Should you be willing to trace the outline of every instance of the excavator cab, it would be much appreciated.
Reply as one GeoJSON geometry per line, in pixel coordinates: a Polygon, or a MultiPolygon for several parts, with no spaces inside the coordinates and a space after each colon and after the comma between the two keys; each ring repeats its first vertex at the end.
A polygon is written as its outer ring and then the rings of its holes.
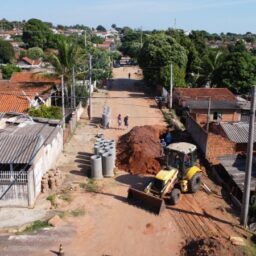
{"type": "Polygon", "coordinates": [[[166,159],[168,168],[177,168],[179,171],[178,177],[180,186],[182,192],[190,192],[195,193],[200,188],[201,184],[201,170],[197,167],[196,163],[197,157],[197,149],[195,145],[185,142],[181,142],[177,143],[173,143],[168,146],[166,150],[166,155],[167,153],[166,159]]]}
{"type": "Polygon", "coordinates": [[[191,167],[195,166],[196,161],[197,157],[197,149],[195,145],[189,143],[183,142],[179,142],[181,143],[174,143],[169,145],[166,150],[166,155],[167,153],[166,160],[167,168],[175,168],[179,170],[179,176],[181,179],[185,178],[187,172],[191,167]]]}

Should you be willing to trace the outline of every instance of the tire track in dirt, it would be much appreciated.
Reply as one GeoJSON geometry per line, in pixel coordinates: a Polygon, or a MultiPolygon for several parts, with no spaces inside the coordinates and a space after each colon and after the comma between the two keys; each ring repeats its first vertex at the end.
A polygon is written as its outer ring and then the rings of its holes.
{"type": "Polygon", "coordinates": [[[169,207],[168,211],[170,215],[173,219],[186,238],[197,237],[222,236],[226,238],[230,236],[213,220],[209,217],[207,215],[192,195],[184,195],[178,205],[173,207],[169,207]]]}

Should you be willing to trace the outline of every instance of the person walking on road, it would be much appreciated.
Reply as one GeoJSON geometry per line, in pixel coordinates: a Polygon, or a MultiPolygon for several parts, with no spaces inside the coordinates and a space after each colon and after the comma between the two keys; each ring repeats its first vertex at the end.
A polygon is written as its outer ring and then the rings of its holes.
{"type": "Polygon", "coordinates": [[[127,114],[124,118],[124,124],[127,129],[128,127],[128,116],[127,114]]]}
{"type": "Polygon", "coordinates": [[[128,73],[128,77],[130,80],[131,75],[132,74],[128,73]]]}
{"type": "Polygon", "coordinates": [[[120,113],[117,118],[118,123],[118,127],[120,130],[122,123],[122,118],[120,113]]]}

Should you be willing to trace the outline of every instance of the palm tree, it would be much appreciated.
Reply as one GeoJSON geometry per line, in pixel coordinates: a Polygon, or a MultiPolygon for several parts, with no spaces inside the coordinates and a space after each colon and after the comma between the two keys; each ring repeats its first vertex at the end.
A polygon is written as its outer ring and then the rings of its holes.
{"type": "Polygon", "coordinates": [[[215,79],[215,73],[221,63],[221,57],[223,53],[224,52],[218,51],[210,51],[209,53],[204,56],[202,60],[203,62],[201,67],[200,68],[201,70],[200,79],[202,83],[206,84],[211,87],[212,86],[213,86],[215,79]]]}
{"type": "Polygon", "coordinates": [[[69,81],[71,77],[72,73],[72,69],[78,64],[81,59],[81,50],[78,45],[66,39],[60,39],[57,44],[58,46],[58,52],[56,55],[52,55],[51,57],[51,61],[55,68],[57,73],[63,75],[64,75],[65,80],[69,81]]]}
{"type": "Polygon", "coordinates": [[[71,95],[71,100],[67,100],[71,103],[72,106],[73,93],[72,86],[73,81],[72,80],[72,73],[74,68],[82,64],[82,60],[84,60],[84,54],[79,46],[75,43],[70,40],[61,38],[57,43],[58,48],[56,54],[52,54],[50,57],[50,61],[56,69],[56,73],[59,75],[63,75],[64,77],[66,96],[71,95]]]}

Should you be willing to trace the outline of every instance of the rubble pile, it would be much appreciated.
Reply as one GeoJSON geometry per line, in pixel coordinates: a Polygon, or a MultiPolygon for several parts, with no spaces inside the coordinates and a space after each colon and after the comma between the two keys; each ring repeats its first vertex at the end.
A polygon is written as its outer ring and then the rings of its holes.
{"type": "Polygon", "coordinates": [[[128,133],[120,137],[117,146],[117,158],[116,165],[119,169],[124,170],[133,174],[156,174],[161,168],[159,160],[161,157],[163,152],[162,147],[159,142],[160,142],[160,138],[166,131],[166,127],[162,126],[151,126],[148,125],[144,126],[139,126],[135,127],[128,133]]]}
{"type": "Polygon", "coordinates": [[[54,170],[50,170],[43,175],[41,182],[41,189],[42,193],[46,193],[50,190],[54,190],[58,187],[60,186],[62,179],[61,171],[58,169],[54,170]]]}
{"type": "Polygon", "coordinates": [[[180,256],[185,256],[213,256],[217,255],[234,256],[232,255],[240,256],[244,255],[243,252],[229,242],[223,239],[221,239],[217,237],[209,237],[207,238],[193,239],[185,242],[187,243],[185,245],[181,250],[180,256]]]}

